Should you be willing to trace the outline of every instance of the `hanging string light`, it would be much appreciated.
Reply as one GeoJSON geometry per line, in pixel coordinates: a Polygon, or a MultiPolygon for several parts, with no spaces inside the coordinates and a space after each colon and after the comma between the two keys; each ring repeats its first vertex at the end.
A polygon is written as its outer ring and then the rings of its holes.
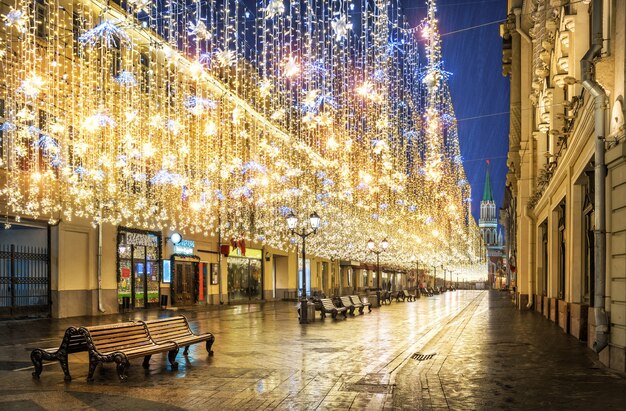
{"type": "Polygon", "coordinates": [[[404,25],[399,0],[313,0],[302,2],[263,0],[254,11],[238,0],[162,1],[133,0],[119,5],[96,0],[74,2],[18,0],[3,13],[0,70],[7,86],[0,91],[3,106],[1,166],[6,177],[0,184],[0,198],[6,214],[67,221],[79,216],[100,223],[159,229],[164,228],[209,236],[220,230],[223,238],[236,238],[286,249],[292,244],[282,222],[287,214],[316,210],[326,219],[309,247],[317,256],[370,261],[363,239],[388,237],[390,245],[381,262],[389,266],[412,267],[411,257],[416,254],[425,263],[473,266],[479,261],[478,228],[467,212],[470,192],[461,162],[455,118],[442,64],[434,0],[428,1],[429,13],[423,25],[428,65],[420,69],[418,36],[404,25]]]}

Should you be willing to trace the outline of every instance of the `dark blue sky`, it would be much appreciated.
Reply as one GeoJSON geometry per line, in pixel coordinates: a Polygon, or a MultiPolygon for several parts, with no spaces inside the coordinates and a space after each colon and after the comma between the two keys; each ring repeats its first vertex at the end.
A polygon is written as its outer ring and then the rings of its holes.
{"type": "MultiPolygon", "coordinates": [[[[502,0],[437,0],[437,7],[440,30],[443,36],[442,51],[446,71],[453,73],[449,81],[454,108],[456,113],[461,149],[467,176],[472,188],[472,213],[478,222],[479,208],[483,192],[487,158],[491,163],[491,178],[495,201],[498,208],[502,206],[505,179],[507,171],[506,160],[508,149],[509,115],[509,79],[502,76],[502,41],[497,23],[471,29],[467,28],[506,19],[506,2],[502,0]]],[[[426,14],[425,0],[403,0],[405,12],[412,27],[417,26],[426,14]]]]}

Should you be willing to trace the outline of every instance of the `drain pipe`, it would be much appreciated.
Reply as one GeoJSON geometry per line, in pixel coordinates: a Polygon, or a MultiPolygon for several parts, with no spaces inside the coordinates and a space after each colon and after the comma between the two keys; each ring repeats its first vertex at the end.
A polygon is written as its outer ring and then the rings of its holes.
{"type": "Polygon", "coordinates": [[[98,223],[97,231],[98,233],[98,238],[97,261],[97,292],[98,308],[99,312],[104,313],[105,310],[102,304],[102,246],[103,242],[102,235],[102,224],[98,223]]]}
{"type": "Polygon", "coordinates": [[[517,33],[529,43],[532,43],[532,41],[528,35],[522,29],[521,23],[521,19],[522,9],[520,8],[514,8],[513,12],[515,16],[516,27],[515,28],[517,33]]]}
{"type": "MultiPolygon", "coordinates": [[[[535,284],[535,277],[536,273],[531,271],[528,276],[529,296],[528,304],[526,305],[526,309],[530,310],[534,307],[535,284]]],[[[530,247],[530,258],[529,267],[535,267],[535,235],[530,235],[531,240],[530,247]]],[[[524,213],[526,217],[530,219],[531,223],[530,225],[534,231],[535,228],[535,223],[536,219],[529,211],[528,207],[525,207],[524,213]]],[[[534,172],[531,172],[531,180],[535,181],[534,180],[534,172]]],[[[531,171],[532,169],[535,167],[531,167],[531,171]]]]}
{"type": "Polygon", "coordinates": [[[604,141],[605,137],[605,126],[606,94],[604,90],[594,79],[595,69],[593,58],[599,57],[603,44],[602,15],[603,0],[594,0],[592,7],[592,33],[591,46],[580,62],[582,80],[582,84],[585,88],[594,98],[595,126],[596,135],[594,160],[595,164],[594,171],[595,208],[594,253],[595,266],[594,271],[594,310],[596,326],[596,340],[593,346],[594,351],[598,353],[608,345],[608,318],[605,309],[606,266],[605,187],[606,174],[604,141]]]}

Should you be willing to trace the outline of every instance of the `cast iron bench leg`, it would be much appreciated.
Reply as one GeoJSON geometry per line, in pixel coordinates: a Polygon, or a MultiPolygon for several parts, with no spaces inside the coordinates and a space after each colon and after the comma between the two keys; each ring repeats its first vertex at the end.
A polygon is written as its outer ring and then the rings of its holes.
{"type": "Polygon", "coordinates": [[[206,349],[210,357],[211,356],[215,353],[212,350],[212,346],[214,342],[214,340],[216,339],[212,338],[206,341],[206,349]]]}
{"type": "Polygon", "coordinates": [[[177,369],[178,365],[178,364],[176,361],[176,357],[179,351],[179,349],[177,348],[168,352],[168,359],[173,369],[177,369]]]}
{"type": "Polygon", "coordinates": [[[142,366],[146,369],[150,368],[149,367],[149,363],[151,358],[151,355],[146,355],[145,357],[144,355],[144,360],[142,364],[142,366]]]}

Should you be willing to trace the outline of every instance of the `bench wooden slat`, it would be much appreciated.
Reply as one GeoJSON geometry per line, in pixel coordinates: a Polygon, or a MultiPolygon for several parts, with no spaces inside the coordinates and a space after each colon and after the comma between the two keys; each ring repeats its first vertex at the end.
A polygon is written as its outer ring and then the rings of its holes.
{"type": "Polygon", "coordinates": [[[152,339],[157,343],[161,343],[169,341],[175,342],[178,346],[185,347],[184,355],[188,355],[189,345],[196,343],[206,341],[206,348],[209,355],[213,355],[211,348],[215,338],[212,333],[197,334],[193,333],[186,318],[183,315],[167,319],[153,320],[143,322],[145,325],[152,339]]]}
{"type": "Polygon", "coordinates": [[[92,381],[95,369],[99,363],[108,362],[116,362],[117,366],[118,376],[122,382],[127,379],[125,371],[129,365],[129,358],[144,356],[144,367],[149,366],[149,358],[154,354],[168,351],[168,358],[173,368],[178,365],[175,359],[178,349],[178,345],[172,342],[159,344],[152,340],[144,323],[140,322],[123,323],[80,328],[80,332],[85,336],[89,349],[89,366],[88,381],[92,381]]]}
{"type": "Polygon", "coordinates": [[[321,318],[325,318],[326,314],[330,313],[333,319],[336,319],[338,313],[343,314],[345,319],[347,316],[347,309],[344,307],[335,307],[331,299],[323,298],[320,301],[322,305],[320,310],[321,314],[321,318]]]}

